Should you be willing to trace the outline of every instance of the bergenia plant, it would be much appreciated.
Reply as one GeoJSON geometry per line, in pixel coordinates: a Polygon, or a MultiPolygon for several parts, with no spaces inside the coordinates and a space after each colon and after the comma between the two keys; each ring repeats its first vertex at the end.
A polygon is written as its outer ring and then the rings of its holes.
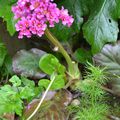
{"type": "MultiPolygon", "coordinates": [[[[67,26],[70,27],[74,21],[73,17],[69,15],[67,8],[66,10],[62,5],[61,9],[58,8],[56,3],[53,2],[53,0],[18,0],[17,4],[11,8],[15,16],[13,17],[18,20],[17,21],[16,26],[15,24],[16,29],[19,33],[19,38],[23,38],[25,36],[29,38],[33,35],[36,35],[40,37],[45,34],[48,38],[58,49],[58,50],[64,57],[65,58],[68,65],[68,72],[67,72],[69,76],[68,78],[68,82],[65,87],[66,88],[70,86],[73,82],[73,80],[79,79],[80,77],[80,73],[77,64],[71,60],[70,56],[68,54],[60,43],[55,36],[52,35],[48,28],[50,27],[54,27],[56,23],[62,22],[62,24],[67,26]]],[[[55,79],[55,76],[53,76],[51,81],[49,85],[39,103],[34,112],[31,114],[27,120],[30,120],[36,113],[40,107],[46,95],[52,84],[55,79]]]]}
{"type": "Polygon", "coordinates": [[[76,65],[71,59],[67,52],[64,49],[56,38],[52,34],[48,29],[50,27],[54,27],[56,23],[62,22],[62,24],[68,26],[66,27],[70,27],[74,21],[73,17],[70,15],[69,14],[67,9],[64,9],[63,5],[60,10],[59,8],[58,8],[56,3],[53,2],[53,0],[18,0],[17,4],[12,7],[12,10],[15,16],[13,17],[18,20],[15,26],[17,31],[19,32],[19,38],[23,38],[23,36],[27,36],[29,39],[32,35],[36,35],[40,37],[45,34],[52,43],[57,47],[58,47],[58,51],[62,53],[66,60],[68,64],[68,68],[69,74],[70,75],[72,79],[79,78],[79,72],[75,72],[76,66],[76,65]]]}

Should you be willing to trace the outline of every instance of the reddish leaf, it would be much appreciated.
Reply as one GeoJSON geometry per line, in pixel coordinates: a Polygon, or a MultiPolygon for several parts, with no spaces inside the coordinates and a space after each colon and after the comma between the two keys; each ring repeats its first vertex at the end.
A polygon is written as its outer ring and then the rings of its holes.
{"type": "MultiPolygon", "coordinates": [[[[31,120],[67,120],[69,115],[68,110],[67,112],[66,108],[71,101],[72,99],[72,95],[69,91],[65,90],[61,90],[57,92],[48,92],[47,96],[44,101],[42,105],[38,111],[35,115],[31,120]]],[[[36,100],[35,100],[31,103],[29,104],[24,113],[24,115],[25,119],[29,117],[35,109],[38,104],[40,100],[38,99],[36,100]]]]}

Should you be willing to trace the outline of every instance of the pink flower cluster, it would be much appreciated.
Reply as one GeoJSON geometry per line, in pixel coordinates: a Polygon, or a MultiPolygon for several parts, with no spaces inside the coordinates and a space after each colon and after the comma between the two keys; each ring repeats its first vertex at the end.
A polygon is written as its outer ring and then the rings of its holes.
{"type": "Polygon", "coordinates": [[[47,27],[48,24],[49,26],[50,27],[54,27],[55,24],[60,22],[61,19],[63,25],[67,25],[69,27],[71,26],[74,20],[68,13],[68,10],[63,7],[60,10],[54,2],[53,4],[53,0],[18,0],[17,4],[11,8],[15,16],[13,17],[18,20],[18,21],[15,26],[17,31],[19,31],[19,38],[23,38],[23,36],[31,37],[32,34],[37,35],[41,37],[44,33],[47,27]]]}

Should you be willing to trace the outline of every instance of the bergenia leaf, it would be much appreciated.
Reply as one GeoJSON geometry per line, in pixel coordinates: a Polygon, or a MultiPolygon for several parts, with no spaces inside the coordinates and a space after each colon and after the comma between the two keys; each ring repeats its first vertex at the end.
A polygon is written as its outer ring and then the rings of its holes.
{"type": "MultiPolygon", "coordinates": [[[[45,100],[44,101],[42,105],[38,111],[35,115],[31,120],[49,120],[47,119],[52,120],[67,120],[69,115],[68,110],[67,112],[66,108],[71,101],[72,99],[72,94],[66,90],[61,90],[58,92],[50,92],[52,91],[48,92],[48,93],[45,100]]],[[[39,98],[38,100],[34,100],[33,102],[29,104],[27,108],[25,109],[24,114],[25,119],[28,118],[35,109],[39,102],[39,98]]]]}
{"type": "Polygon", "coordinates": [[[13,61],[13,70],[16,74],[20,75],[34,79],[39,79],[45,77],[45,74],[40,70],[39,65],[39,60],[45,53],[45,52],[35,48],[32,49],[28,51],[24,50],[22,50],[18,51],[16,55],[14,56],[13,61]]]}
{"type": "Polygon", "coordinates": [[[116,42],[119,29],[118,31],[118,25],[117,20],[120,16],[120,1],[118,0],[100,0],[98,1],[94,0],[94,3],[92,7],[91,5],[91,13],[88,20],[84,25],[83,28],[84,36],[88,42],[92,47],[92,52],[95,53],[99,52],[102,48],[105,43],[112,42],[116,42]]]}
{"type": "Polygon", "coordinates": [[[108,76],[108,77],[111,81],[112,88],[114,92],[118,95],[120,95],[120,51],[119,53],[120,49],[120,44],[115,44],[117,45],[105,45],[101,52],[101,53],[98,54],[94,56],[94,60],[97,66],[98,65],[102,67],[105,67],[106,72],[107,70],[108,76]]]}

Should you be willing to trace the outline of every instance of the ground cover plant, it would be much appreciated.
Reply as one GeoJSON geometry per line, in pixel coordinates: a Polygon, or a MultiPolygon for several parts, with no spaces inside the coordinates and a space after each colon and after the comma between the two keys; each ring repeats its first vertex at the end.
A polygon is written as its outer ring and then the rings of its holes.
{"type": "MultiPolygon", "coordinates": [[[[120,0],[59,0],[61,1],[53,0],[0,0],[0,16],[1,22],[10,36],[7,36],[10,42],[6,44],[4,34],[0,34],[0,119],[3,120],[120,120],[120,79],[119,68],[120,64],[119,59],[120,54],[119,51],[120,47],[119,42],[119,36],[120,0]],[[23,49],[17,49],[21,44],[13,46],[11,44],[11,40],[17,37],[16,41],[22,42],[23,41],[28,41],[26,47],[23,49]],[[16,52],[11,53],[12,48],[14,48],[16,52]]],[[[3,30],[2,26],[0,26],[3,30]]]]}

